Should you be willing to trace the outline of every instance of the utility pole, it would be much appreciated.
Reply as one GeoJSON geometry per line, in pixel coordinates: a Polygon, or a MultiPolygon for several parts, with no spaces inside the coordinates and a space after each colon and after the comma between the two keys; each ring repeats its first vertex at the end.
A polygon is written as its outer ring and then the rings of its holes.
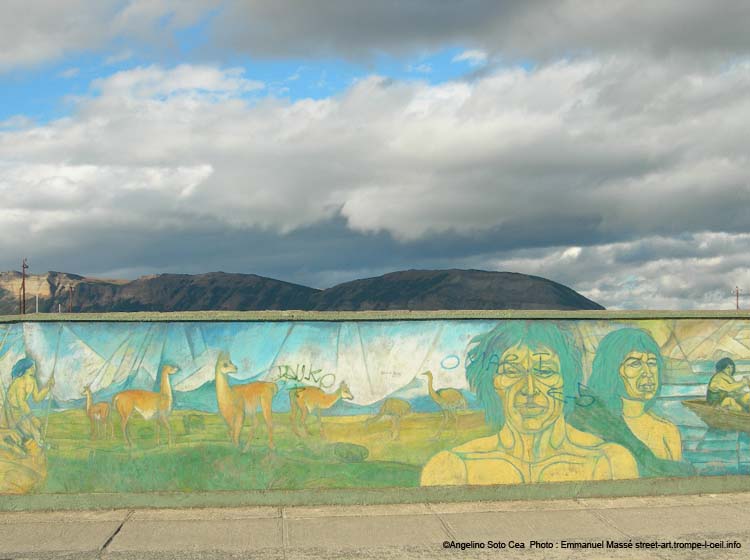
{"type": "Polygon", "coordinates": [[[72,285],[69,285],[68,288],[69,297],[68,308],[68,312],[72,314],[73,301],[73,297],[74,289],[72,285]]]}
{"type": "Polygon", "coordinates": [[[27,259],[25,257],[22,262],[22,272],[21,295],[21,314],[26,314],[26,286],[25,288],[26,271],[29,267],[27,263],[27,259]]]}
{"type": "Polygon", "coordinates": [[[732,293],[735,295],[736,306],[736,310],[739,311],[740,310],[739,301],[740,294],[743,290],[736,286],[732,293]]]}

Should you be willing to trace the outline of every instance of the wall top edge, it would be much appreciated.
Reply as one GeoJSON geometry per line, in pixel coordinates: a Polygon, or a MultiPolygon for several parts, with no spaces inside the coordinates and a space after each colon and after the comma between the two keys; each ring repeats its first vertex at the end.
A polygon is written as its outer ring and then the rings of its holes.
{"type": "Polygon", "coordinates": [[[48,313],[0,316],[0,323],[41,322],[162,322],[185,321],[215,322],[270,321],[373,321],[463,319],[559,319],[563,320],[660,319],[750,319],[750,311],[704,310],[700,311],[636,310],[578,310],[572,311],[550,310],[454,310],[420,311],[397,310],[381,311],[206,311],[172,312],[70,313],[48,313]]]}

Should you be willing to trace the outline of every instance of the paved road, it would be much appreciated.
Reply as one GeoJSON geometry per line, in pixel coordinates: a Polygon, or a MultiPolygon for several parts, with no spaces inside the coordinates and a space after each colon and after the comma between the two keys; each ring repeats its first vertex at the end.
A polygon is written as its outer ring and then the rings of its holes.
{"type": "Polygon", "coordinates": [[[81,558],[85,559],[218,558],[310,559],[314,558],[399,559],[426,558],[524,558],[553,559],[572,558],[595,559],[646,558],[653,560],[665,558],[697,559],[750,558],[750,493],[652,498],[587,499],[548,501],[365,506],[160,510],[125,510],[86,512],[0,513],[0,559],[81,558]],[[562,548],[565,541],[592,546],[609,541],[632,545],[633,549],[562,548]],[[650,546],[670,543],[674,546],[724,545],[724,548],[635,548],[644,544],[650,546]],[[444,548],[444,543],[473,543],[485,548],[444,548]],[[727,543],[740,543],[741,549],[726,548],[727,543]]]}

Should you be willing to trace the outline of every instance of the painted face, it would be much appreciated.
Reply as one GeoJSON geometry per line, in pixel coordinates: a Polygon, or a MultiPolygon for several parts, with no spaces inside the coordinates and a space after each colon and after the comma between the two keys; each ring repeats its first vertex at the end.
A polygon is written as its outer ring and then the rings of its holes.
{"type": "Polygon", "coordinates": [[[221,355],[219,359],[218,367],[222,373],[227,374],[232,374],[237,373],[237,366],[233,363],[228,355],[221,355]]]}
{"type": "Polygon", "coordinates": [[[659,379],[658,363],[655,355],[647,352],[633,351],[627,354],[620,367],[619,373],[624,385],[627,396],[632,399],[639,400],[650,400],[654,398],[658,389],[659,379]]]}
{"type": "Polygon", "coordinates": [[[36,365],[32,365],[31,367],[27,369],[25,374],[23,375],[30,377],[34,377],[36,373],[36,365]]]}
{"type": "Polygon", "coordinates": [[[506,420],[511,426],[521,432],[531,433],[543,430],[555,422],[562,413],[562,400],[563,382],[559,358],[556,353],[545,347],[531,348],[520,344],[507,350],[502,354],[494,384],[495,388],[502,402],[506,420]]]}
{"type": "Polygon", "coordinates": [[[342,382],[341,385],[341,395],[343,399],[349,400],[353,400],[353,396],[349,389],[348,385],[344,382],[342,382]]]}

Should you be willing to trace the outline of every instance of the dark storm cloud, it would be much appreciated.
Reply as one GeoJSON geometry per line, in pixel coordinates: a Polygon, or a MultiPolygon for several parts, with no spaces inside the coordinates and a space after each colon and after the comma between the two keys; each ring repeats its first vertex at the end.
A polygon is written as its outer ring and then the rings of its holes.
{"type": "Polygon", "coordinates": [[[746,52],[748,48],[747,23],[750,19],[750,5],[742,0],[727,0],[712,2],[687,2],[679,0],[586,2],[578,0],[540,1],[464,0],[446,2],[427,0],[387,0],[381,1],[321,0],[314,2],[303,0],[232,0],[225,2],[212,24],[213,45],[258,56],[328,56],[361,58],[382,52],[401,54],[453,45],[474,47],[513,57],[543,59],[596,52],[641,50],[660,55],[687,53],[709,54],[746,52]]]}
{"type": "Polygon", "coordinates": [[[577,0],[550,1],[462,0],[439,2],[431,0],[274,0],[72,0],[67,2],[6,0],[0,4],[0,70],[37,64],[73,53],[116,48],[122,53],[146,49],[152,57],[180,51],[176,33],[201,22],[210,40],[191,52],[194,61],[201,51],[213,59],[241,53],[255,57],[328,57],[364,60],[380,53],[411,55],[452,46],[480,49],[507,59],[541,61],[581,55],[639,51],[656,56],[700,57],[744,53],[748,51],[747,22],[750,18],[750,5],[743,0],[718,0],[710,2],[615,0],[600,3],[577,0]]]}

